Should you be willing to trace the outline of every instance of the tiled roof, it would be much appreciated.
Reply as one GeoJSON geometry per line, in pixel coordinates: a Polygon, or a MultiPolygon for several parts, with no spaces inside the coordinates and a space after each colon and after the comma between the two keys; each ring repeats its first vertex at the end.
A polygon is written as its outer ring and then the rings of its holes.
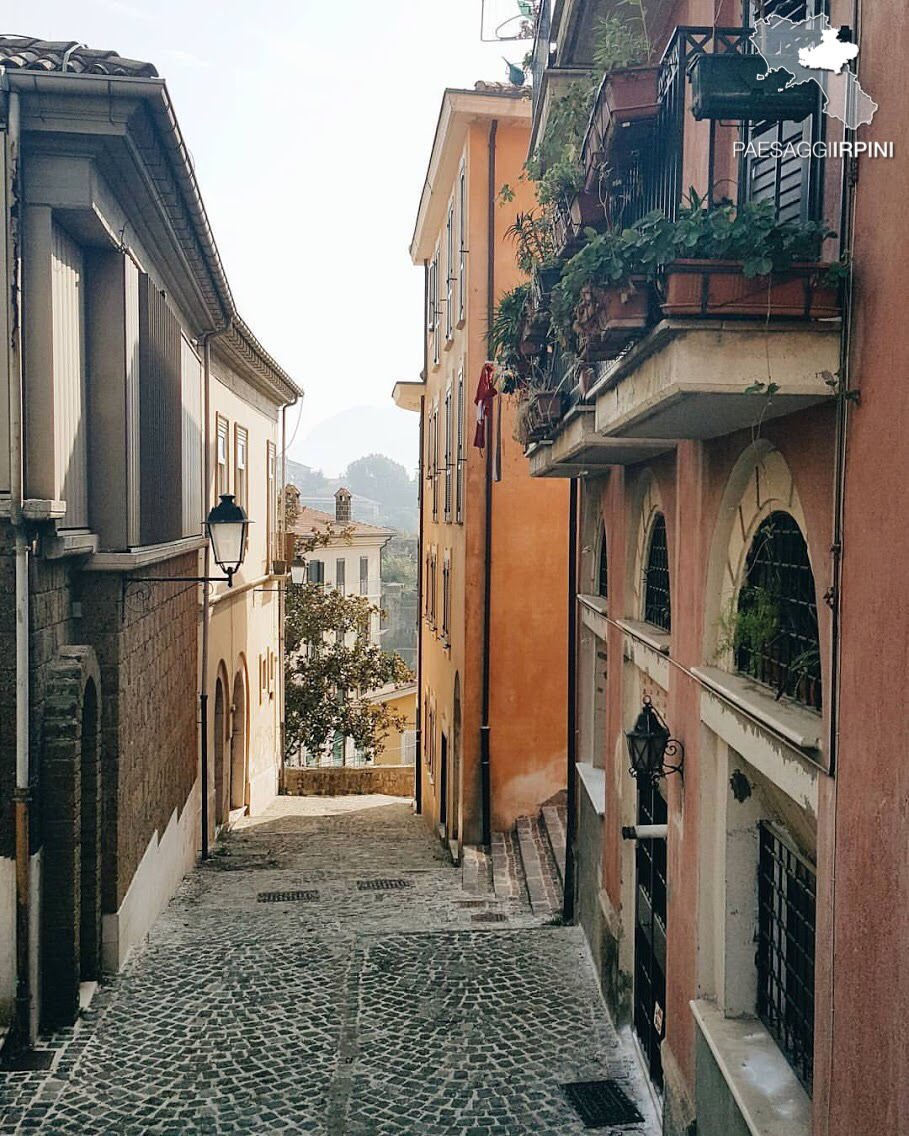
{"type": "Polygon", "coordinates": [[[142,78],[158,78],[158,72],[153,64],[124,58],[113,51],[91,49],[75,41],[46,41],[29,37],[0,35],[0,66],[25,70],[142,78]]]}
{"type": "Polygon", "coordinates": [[[346,529],[350,530],[352,536],[382,536],[392,534],[393,530],[354,520],[347,522],[337,521],[335,515],[306,506],[301,506],[294,527],[294,531],[301,535],[307,535],[331,524],[338,533],[346,529]]]}

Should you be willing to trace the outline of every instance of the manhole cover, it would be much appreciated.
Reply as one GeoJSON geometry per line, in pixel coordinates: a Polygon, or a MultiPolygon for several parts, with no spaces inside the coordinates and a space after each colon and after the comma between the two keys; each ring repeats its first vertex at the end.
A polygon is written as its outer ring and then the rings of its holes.
{"type": "Polygon", "coordinates": [[[506,915],[501,913],[491,912],[484,912],[471,915],[471,921],[477,923],[501,923],[506,921],[506,915]]]}
{"type": "Polygon", "coordinates": [[[413,886],[413,881],[402,879],[380,879],[360,880],[357,881],[357,887],[359,891],[383,891],[404,889],[413,886]]]}
{"type": "Polygon", "coordinates": [[[305,902],[311,902],[319,900],[319,892],[315,890],[294,890],[288,891],[260,892],[257,896],[257,902],[264,903],[305,902]]]}
{"type": "Polygon", "coordinates": [[[608,1127],[614,1125],[628,1125],[642,1122],[643,1118],[634,1103],[618,1085],[616,1081],[608,1080],[565,1084],[561,1086],[573,1106],[583,1121],[585,1128],[591,1129],[608,1127]]]}

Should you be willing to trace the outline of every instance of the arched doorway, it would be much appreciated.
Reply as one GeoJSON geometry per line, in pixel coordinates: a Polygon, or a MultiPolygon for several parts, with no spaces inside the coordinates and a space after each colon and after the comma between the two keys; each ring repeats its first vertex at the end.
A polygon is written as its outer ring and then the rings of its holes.
{"type": "Polygon", "coordinates": [[[449,832],[451,841],[458,841],[459,833],[461,790],[460,778],[461,762],[461,705],[460,676],[456,673],[454,683],[452,739],[451,754],[451,772],[449,790],[449,832]]]}
{"type": "Polygon", "coordinates": [[[220,827],[228,821],[230,807],[230,770],[226,743],[227,737],[228,710],[226,696],[226,679],[220,668],[215,689],[213,732],[213,757],[215,788],[215,824],[220,827]]]}
{"type": "Polygon", "coordinates": [[[42,873],[40,911],[41,1027],[47,1031],[74,1023],[79,1012],[80,983],[94,981],[100,977],[102,902],[101,813],[100,676],[96,655],[90,647],[62,647],[49,667],[42,731],[41,782],[42,873]]]}
{"type": "Polygon", "coordinates": [[[246,686],[244,673],[242,669],[237,672],[234,680],[231,710],[230,761],[230,775],[229,798],[231,810],[244,808],[246,804],[247,744],[247,723],[246,686]]]}

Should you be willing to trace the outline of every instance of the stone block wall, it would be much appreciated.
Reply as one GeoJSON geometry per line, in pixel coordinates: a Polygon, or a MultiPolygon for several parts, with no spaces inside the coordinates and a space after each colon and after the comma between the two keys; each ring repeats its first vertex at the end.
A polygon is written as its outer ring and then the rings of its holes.
{"type": "Polygon", "coordinates": [[[334,796],[368,794],[378,794],[411,798],[414,793],[414,766],[397,766],[332,767],[322,768],[287,768],[283,770],[283,793],[287,795],[314,796],[334,796]]]}

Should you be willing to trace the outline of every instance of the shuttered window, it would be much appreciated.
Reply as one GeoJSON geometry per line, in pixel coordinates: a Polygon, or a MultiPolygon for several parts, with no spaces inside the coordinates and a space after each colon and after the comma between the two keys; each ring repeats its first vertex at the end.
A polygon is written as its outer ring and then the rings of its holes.
{"type": "Polygon", "coordinates": [[[146,274],[141,274],[139,284],[140,408],[140,538],[143,545],[162,543],[182,537],[183,511],[182,336],[179,320],[146,274]]]}
{"type": "Polygon", "coordinates": [[[52,238],[52,285],[53,331],[55,480],[57,496],[66,502],[65,528],[82,528],[88,526],[87,473],[87,429],[85,369],[85,270],[82,250],[61,227],[54,224],[52,238]]]}
{"type": "Polygon", "coordinates": [[[466,296],[467,212],[466,177],[466,167],[462,162],[459,179],[458,236],[458,319],[459,323],[465,319],[466,311],[466,296]]]}
{"type": "Polygon", "coordinates": [[[465,412],[464,401],[464,378],[463,368],[458,372],[456,407],[456,440],[455,463],[455,518],[458,523],[462,523],[464,518],[464,435],[465,429],[464,416],[465,412]]]}
{"type": "Polygon", "coordinates": [[[199,535],[202,531],[204,512],[202,485],[202,392],[203,377],[201,361],[185,336],[182,340],[182,439],[183,443],[182,464],[183,485],[182,506],[182,536],[199,535]]]}
{"type": "Polygon", "coordinates": [[[234,494],[236,502],[248,511],[248,433],[246,429],[236,424],[235,429],[234,460],[234,494]]]}

